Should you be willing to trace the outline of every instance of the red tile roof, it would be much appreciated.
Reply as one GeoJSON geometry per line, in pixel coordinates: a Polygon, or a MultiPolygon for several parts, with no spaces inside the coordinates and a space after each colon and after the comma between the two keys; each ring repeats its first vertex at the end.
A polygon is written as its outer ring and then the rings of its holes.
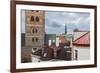
{"type": "Polygon", "coordinates": [[[66,40],[64,36],[59,36],[60,43],[67,43],[69,41],[66,40]]]}
{"type": "Polygon", "coordinates": [[[90,32],[87,32],[87,33],[81,36],[73,42],[73,45],[82,46],[90,46],[90,32]]]}

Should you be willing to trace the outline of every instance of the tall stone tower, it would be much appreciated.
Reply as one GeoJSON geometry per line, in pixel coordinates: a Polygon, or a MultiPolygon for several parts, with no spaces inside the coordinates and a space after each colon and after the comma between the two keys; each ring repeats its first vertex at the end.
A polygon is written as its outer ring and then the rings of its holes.
{"type": "Polygon", "coordinates": [[[26,10],[25,13],[26,18],[25,16],[26,19],[25,22],[26,20],[25,29],[25,36],[26,46],[29,47],[30,47],[36,50],[37,49],[41,49],[44,44],[44,40],[45,28],[45,24],[44,23],[45,19],[44,15],[44,11],[34,10],[26,10]]]}

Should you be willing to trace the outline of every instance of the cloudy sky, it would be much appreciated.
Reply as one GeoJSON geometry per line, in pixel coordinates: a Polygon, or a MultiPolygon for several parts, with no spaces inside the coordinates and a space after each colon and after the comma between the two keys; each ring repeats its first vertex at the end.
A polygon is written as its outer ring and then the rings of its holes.
{"type": "MultiPolygon", "coordinates": [[[[67,26],[67,31],[68,33],[72,33],[75,28],[76,30],[76,28],[80,30],[89,30],[90,28],[90,14],[88,13],[71,12],[57,11],[58,12],[50,11],[45,11],[45,32],[48,34],[61,34],[65,32],[65,23],[67,26]]],[[[22,14],[21,19],[22,22],[21,23],[21,32],[24,33],[25,33],[25,10],[21,10],[21,16],[22,14]]]]}
{"type": "Polygon", "coordinates": [[[65,32],[65,23],[67,26],[67,31],[68,33],[72,33],[75,28],[76,30],[76,28],[80,30],[89,30],[90,28],[90,14],[88,13],[84,13],[80,12],[82,13],[76,12],[63,12],[59,11],[58,13],[58,11],[56,12],[50,11],[46,11],[45,14],[45,29],[46,33],[53,34],[61,34],[65,32]]]}

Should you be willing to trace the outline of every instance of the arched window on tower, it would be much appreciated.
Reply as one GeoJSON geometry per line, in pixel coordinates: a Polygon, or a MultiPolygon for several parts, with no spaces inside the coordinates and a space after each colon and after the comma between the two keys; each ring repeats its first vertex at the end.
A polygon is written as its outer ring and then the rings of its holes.
{"type": "Polygon", "coordinates": [[[38,32],[37,28],[36,30],[36,34],[38,32]]]}
{"type": "Polygon", "coordinates": [[[31,16],[31,21],[34,21],[34,16],[31,16]]]}
{"type": "Polygon", "coordinates": [[[39,18],[40,17],[36,16],[36,21],[39,22],[39,18]]]}
{"type": "Polygon", "coordinates": [[[32,33],[35,33],[34,28],[32,29],[32,33]]]}
{"type": "Polygon", "coordinates": [[[36,38],[36,42],[38,42],[38,40],[40,39],[36,38]]]}
{"type": "Polygon", "coordinates": [[[32,38],[32,42],[34,42],[34,38],[32,38]]]}
{"type": "Polygon", "coordinates": [[[38,29],[37,28],[33,28],[32,31],[33,35],[35,33],[38,33],[38,29]]]}
{"type": "Polygon", "coordinates": [[[36,12],[39,12],[37,9],[36,12]]]}
{"type": "Polygon", "coordinates": [[[34,12],[34,10],[30,10],[33,12],[34,12]]]}

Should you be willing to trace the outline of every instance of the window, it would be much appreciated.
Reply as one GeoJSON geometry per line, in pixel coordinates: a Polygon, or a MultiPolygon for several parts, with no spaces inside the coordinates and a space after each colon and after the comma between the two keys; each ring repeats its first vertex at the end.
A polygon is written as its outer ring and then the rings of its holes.
{"type": "Polygon", "coordinates": [[[32,31],[33,35],[35,33],[38,33],[38,29],[37,28],[33,28],[32,31]]]}
{"type": "Polygon", "coordinates": [[[55,43],[55,40],[51,41],[54,43],[55,43]]]}
{"type": "Polygon", "coordinates": [[[33,12],[34,12],[34,10],[30,10],[33,12]]]}
{"type": "Polygon", "coordinates": [[[32,38],[32,42],[38,42],[39,39],[37,37],[33,37],[35,38],[32,38]]]}
{"type": "Polygon", "coordinates": [[[37,15],[36,20],[38,23],[39,21],[39,17],[37,15]]]}
{"type": "Polygon", "coordinates": [[[31,21],[34,21],[34,16],[31,16],[31,21]]]}
{"type": "Polygon", "coordinates": [[[79,59],[78,58],[78,52],[79,51],[75,50],[75,60],[79,59]]]}
{"type": "Polygon", "coordinates": [[[39,12],[37,9],[36,12],[39,12]]]}
{"type": "Polygon", "coordinates": [[[34,31],[34,29],[33,27],[32,33],[36,33],[34,31]]]}
{"type": "Polygon", "coordinates": [[[32,38],[32,42],[34,42],[34,38],[32,38]]]}
{"type": "Polygon", "coordinates": [[[36,34],[38,32],[37,28],[36,30],[36,34]]]}
{"type": "Polygon", "coordinates": [[[36,42],[38,42],[38,38],[36,38],[36,42]]]}

